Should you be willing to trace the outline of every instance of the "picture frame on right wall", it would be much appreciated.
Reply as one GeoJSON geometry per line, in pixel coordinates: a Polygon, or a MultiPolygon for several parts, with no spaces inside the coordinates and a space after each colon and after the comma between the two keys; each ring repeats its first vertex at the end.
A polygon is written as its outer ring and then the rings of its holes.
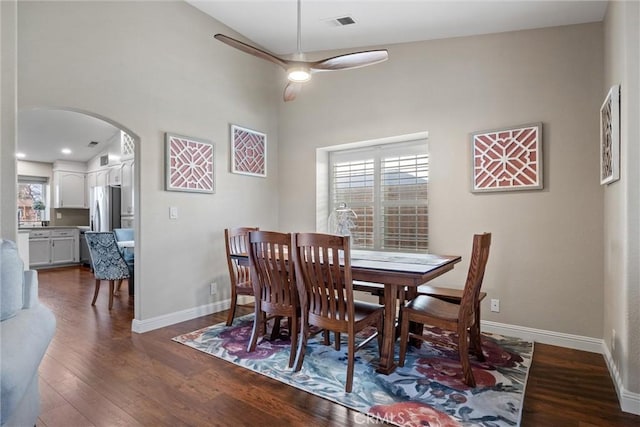
{"type": "Polygon", "coordinates": [[[620,85],[614,85],[610,89],[600,109],[600,181],[601,185],[610,184],[620,179],[620,85]]]}

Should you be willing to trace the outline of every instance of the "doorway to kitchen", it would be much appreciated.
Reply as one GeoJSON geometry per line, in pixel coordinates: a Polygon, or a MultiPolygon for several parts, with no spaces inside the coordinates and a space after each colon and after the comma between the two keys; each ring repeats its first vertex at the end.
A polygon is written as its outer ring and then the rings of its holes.
{"type": "MultiPolygon", "coordinates": [[[[18,114],[17,149],[17,175],[25,190],[18,194],[17,208],[19,229],[29,231],[30,268],[53,268],[89,262],[86,244],[82,245],[85,231],[111,231],[115,229],[127,229],[131,234],[129,253],[140,247],[139,161],[140,137],[129,128],[113,120],[93,112],[71,108],[40,107],[21,110],[18,114]]],[[[134,320],[140,312],[140,280],[132,280],[131,294],[136,295],[134,302],[134,320]]],[[[139,277],[140,261],[131,264],[133,277],[139,277]]]]}

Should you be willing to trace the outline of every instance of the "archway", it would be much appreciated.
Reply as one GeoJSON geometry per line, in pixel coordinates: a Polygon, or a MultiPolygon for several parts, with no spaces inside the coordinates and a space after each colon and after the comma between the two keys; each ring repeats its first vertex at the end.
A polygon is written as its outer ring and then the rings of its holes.
{"type": "MultiPolygon", "coordinates": [[[[52,163],[56,160],[55,155],[59,156],[58,160],[68,160],[83,163],[88,166],[90,162],[96,164],[96,158],[112,141],[106,141],[106,135],[126,135],[129,157],[126,162],[131,168],[128,172],[131,179],[131,224],[134,232],[136,247],[140,247],[140,170],[139,164],[141,138],[128,127],[114,120],[93,112],[75,108],[54,106],[56,107],[43,107],[25,108],[18,111],[17,144],[17,152],[25,151],[25,158],[19,160],[52,163]],[[75,153],[74,157],[66,157],[59,152],[61,148],[68,148],[75,153]],[[93,151],[88,147],[100,145],[104,144],[93,151]],[[65,141],[64,147],[60,141],[65,141]]],[[[135,264],[134,295],[134,321],[139,316],[141,304],[140,297],[141,293],[140,262],[135,264]]]]}

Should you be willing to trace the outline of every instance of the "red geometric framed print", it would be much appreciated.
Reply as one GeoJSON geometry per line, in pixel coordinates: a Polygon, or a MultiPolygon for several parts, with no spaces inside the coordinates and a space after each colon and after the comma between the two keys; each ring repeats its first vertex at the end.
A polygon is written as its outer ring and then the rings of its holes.
{"type": "Polygon", "coordinates": [[[267,157],[267,139],[266,134],[249,129],[234,125],[231,125],[231,171],[235,173],[262,177],[266,177],[267,157]]]}
{"type": "Polygon", "coordinates": [[[601,185],[612,183],[620,179],[620,85],[614,85],[610,89],[600,109],[600,181],[601,185]]]}
{"type": "Polygon", "coordinates": [[[165,133],[166,159],[166,191],[178,191],[208,193],[214,193],[214,147],[210,141],[173,134],[165,133]]]}
{"type": "Polygon", "coordinates": [[[472,192],[512,191],[517,190],[535,190],[543,188],[542,141],[542,123],[536,123],[507,128],[476,132],[471,135],[473,168],[472,179],[472,192]]]}

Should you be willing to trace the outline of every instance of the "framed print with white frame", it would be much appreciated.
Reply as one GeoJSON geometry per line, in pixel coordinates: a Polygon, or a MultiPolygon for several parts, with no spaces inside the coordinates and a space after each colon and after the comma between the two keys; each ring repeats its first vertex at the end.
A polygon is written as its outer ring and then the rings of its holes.
{"type": "Polygon", "coordinates": [[[231,171],[232,173],[263,177],[267,177],[267,138],[266,134],[260,132],[235,125],[231,125],[231,171]]]}
{"type": "Polygon", "coordinates": [[[620,85],[614,85],[610,89],[600,109],[600,181],[601,185],[609,184],[620,179],[620,85]]]}
{"type": "Polygon", "coordinates": [[[542,123],[527,124],[471,133],[472,181],[472,192],[488,192],[526,190],[539,190],[543,188],[542,123]]]}
{"type": "Polygon", "coordinates": [[[173,134],[165,133],[166,164],[165,171],[165,183],[167,191],[177,191],[207,193],[215,193],[214,170],[214,145],[207,140],[173,134]]]}

